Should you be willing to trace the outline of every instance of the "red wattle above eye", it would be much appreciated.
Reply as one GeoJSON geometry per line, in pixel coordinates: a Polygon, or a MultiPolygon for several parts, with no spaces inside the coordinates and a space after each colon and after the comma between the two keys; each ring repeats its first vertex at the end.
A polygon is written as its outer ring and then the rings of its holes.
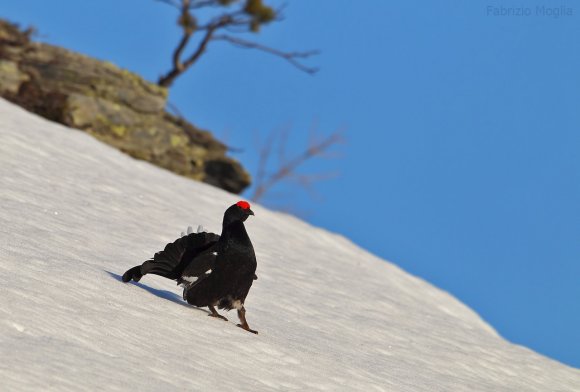
{"type": "Polygon", "coordinates": [[[250,204],[246,201],[240,201],[236,203],[236,205],[243,209],[250,209],[250,204]]]}

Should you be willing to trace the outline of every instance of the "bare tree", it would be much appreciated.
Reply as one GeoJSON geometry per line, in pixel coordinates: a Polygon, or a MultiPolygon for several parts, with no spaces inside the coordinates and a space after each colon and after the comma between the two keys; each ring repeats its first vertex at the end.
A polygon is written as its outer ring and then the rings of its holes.
{"type": "MultiPolygon", "coordinates": [[[[257,33],[263,25],[282,20],[282,8],[276,10],[268,5],[264,4],[264,0],[156,0],[176,8],[179,14],[178,23],[181,29],[181,36],[172,54],[171,68],[159,78],[158,85],[165,87],[171,87],[175,80],[199,60],[212,42],[221,41],[242,48],[258,50],[279,57],[307,74],[315,74],[319,69],[304,64],[303,60],[320,53],[316,50],[306,51],[292,51],[288,52],[246,39],[247,33],[257,33]],[[196,17],[204,15],[202,22],[196,17]],[[193,47],[192,51],[187,49],[193,47]]],[[[342,141],[341,132],[337,131],[326,137],[318,140],[312,138],[306,149],[287,159],[288,128],[281,132],[272,132],[261,149],[258,168],[255,178],[252,201],[261,201],[266,194],[270,194],[275,186],[284,181],[294,182],[314,195],[313,184],[337,175],[333,173],[315,174],[302,174],[297,171],[307,162],[315,158],[325,157],[334,146],[342,141]],[[275,146],[279,147],[277,165],[270,159],[275,146]]],[[[172,109],[181,117],[177,108],[172,109]]]]}
{"type": "Polygon", "coordinates": [[[159,78],[158,85],[165,87],[170,87],[174,81],[201,58],[211,41],[224,41],[239,47],[260,50],[279,57],[285,60],[302,71],[311,74],[316,72],[317,68],[307,66],[299,61],[318,53],[318,51],[286,52],[235,36],[235,34],[254,32],[258,32],[262,25],[281,20],[281,9],[277,10],[263,3],[263,0],[156,0],[176,8],[179,12],[178,23],[182,30],[182,36],[173,52],[171,69],[159,78]],[[203,9],[205,14],[213,9],[217,10],[202,24],[193,13],[203,9]],[[193,37],[198,34],[200,35],[196,48],[188,55],[184,54],[193,37]]]}
{"type": "Polygon", "coordinates": [[[261,148],[256,177],[254,182],[255,186],[254,191],[251,197],[252,201],[259,201],[263,199],[265,195],[271,191],[273,187],[284,181],[293,181],[312,194],[313,192],[313,184],[320,181],[336,177],[336,173],[301,174],[296,171],[308,161],[314,158],[319,158],[330,157],[330,149],[343,141],[342,131],[337,131],[321,139],[316,139],[312,131],[308,146],[301,152],[289,158],[288,159],[286,148],[287,150],[288,128],[280,132],[272,132],[261,148]],[[278,145],[278,164],[273,170],[269,170],[272,165],[271,158],[276,142],[278,145]]]}

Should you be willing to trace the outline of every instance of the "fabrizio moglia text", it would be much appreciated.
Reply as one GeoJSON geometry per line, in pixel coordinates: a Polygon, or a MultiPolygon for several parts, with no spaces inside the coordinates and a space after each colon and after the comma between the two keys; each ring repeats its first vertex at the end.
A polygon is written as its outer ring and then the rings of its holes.
{"type": "Polygon", "coordinates": [[[488,5],[486,8],[486,16],[508,17],[528,17],[533,16],[558,18],[562,17],[573,16],[574,12],[573,8],[562,5],[558,7],[537,6],[533,7],[509,7],[488,5]]]}

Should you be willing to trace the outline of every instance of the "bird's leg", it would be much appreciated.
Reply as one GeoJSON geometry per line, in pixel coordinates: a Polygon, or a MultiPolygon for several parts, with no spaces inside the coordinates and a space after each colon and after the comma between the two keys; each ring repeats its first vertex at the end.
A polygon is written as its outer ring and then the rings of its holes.
{"type": "Polygon", "coordinates": [[[219,318],[223,320],[228,321],[228,319],[227,318],[223,316],[218,313],[213,305],[210,305],[208,306],[211,312],[208,316],[219,318]]]}
{"type": "Polygon", "coordinates": [[[246,309],[242,306],[238,311],[238,316],[240,320],[241,324],[237,324],[237,326],[257,335],[259,331],[253,330],[249,327],[249,326],[245,317],[246,309]]]}

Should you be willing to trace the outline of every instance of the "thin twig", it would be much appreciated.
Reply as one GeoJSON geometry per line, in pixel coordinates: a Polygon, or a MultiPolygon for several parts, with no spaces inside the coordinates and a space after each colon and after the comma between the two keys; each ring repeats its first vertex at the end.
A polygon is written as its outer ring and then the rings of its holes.
{"type": "Polygon", "coordinates": [[[307,67],[295,59],[300,58],[306,58],[320,54],[321,51],[315,50],[300,52],[285,52],[261,44],[223,34],[225,35],[217,35],[212,38],[212,40],[222,40],[243,48],[256,49],[278,56],[289,62],[297,68],[309,74],[315,74],[319,69],[315,67],[307,67]]]}
{"type": "Polygon", "coordinates": [[[312,183],[325,179],[330,178],[330,174],[316,175],[302,175],[296,174],[296,169],[312,158],[320,156],[327,150],[343,140],[341,133],[337,131],[319,142],[311,144],[308,148],[293,158],[289,160],[282,162],[275,172],[266,176],[266,168],[268,164],[272,149],[273,142],[269,140],[262,148],[260,152],[260,156],[255,184],[256,184],[254,192],[251,198],[254,201],[260,201],[269,190],[278,183],[285,179],[292,179],[296,181],[303,187],[310,191],[312,183]]]}
{"type": "Polygon", "coordinates": [[[181,5],[175,0],[156,0],[156,1],[167,4],[174,7],[178,9],[181,9],[181,5]]]}
{"type": "Polygon", "coordinates": [[[214,0],[197,1],[193,0],[195,1],[190,5],[189,4],[189,9],[196,9],[210,6],[212,7],[216,7],[220,5],[219,3],[218,3],[214,0]]]}
{"type": "Polygon", "coordinates": [[[181,112],[175,104],[169,101],[167,101],[167,106],[173,113],[176,116],[180,119],[185,121],[185,119],[181,112]]]}
{"type": "Polygon", "coordinates": [[[273,146],[275,139],[275,133],[271,133],[262,148],[260,152],[259,160],[258,165],[258,169],[256,175],[256,184],[262,184],[266,178],[266,170],[273,146]]]}

